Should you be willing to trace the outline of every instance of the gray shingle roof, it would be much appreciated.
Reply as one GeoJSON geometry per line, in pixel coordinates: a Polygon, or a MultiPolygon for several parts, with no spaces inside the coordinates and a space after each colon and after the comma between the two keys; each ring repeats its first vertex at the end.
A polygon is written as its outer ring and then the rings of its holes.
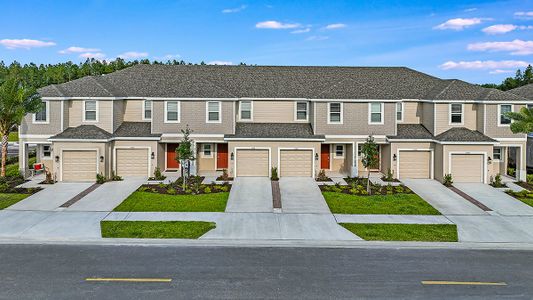
{"type": "Polygon", "coordinates": [[[530,83],[530,84],[519,87],[508,91],[509,92],[523,97],[526,98],[533,100],[533,83],[530,83]]]}
{"type": "Polygon", "coordinates": [[[513,94],[485,88],[457,80],[444,80],[404,67],[328,67],[284,66],[218,66],[184,65],[171,66],[165,65],[144,65],[140,64],[107,75],[86,77],[62,84],[50,86],[39,89],[40,96],[49,97],[137,97],[244,98],[297,98],[320,99],[389,99],[468,100],[526,100],[521,97],[513,94]]]}
{"type": "Polygon", "coordinates": [[[421,124],[397,124],[397,134],[394,136],[388,136],[389,139],[427,139],[432,140],[434,137],[428,129],[421,124]]]}
{"type": "Polygon", "coordinates": [[[123,122],[117,129],[113,135],[113,137],[160,137],[162,134],[151,134],[151,124],[148,122],[123,122]]]}
{"type": "Polygon", "coordinates": [[[62,132],[50,138],[51,139],[79,139],[84,140],[82,139],[93,140],[106,140],[112,137],[110,133],[94,125],[81,125],[77,127],[70,127],[66,129],[62,132]]]}
{"type": "Polygon", "coordinates": [[[481,132],[462,127],[457,128],[452,128],[436,136],[435,139],[442,142],[497,142],[495,140],[481,133],[481,132]]]}
{"type": "Polygon", "coordinates": [[[325,135],[314,135],[311,125],[308,123],[236,123],[235,134],[225,135],[225,138],[241,138],[245,139],[250,138],[261,138],[274,139],[278,138],[311,139],[318,139],[322,140],[325,139],[325,135]]]}

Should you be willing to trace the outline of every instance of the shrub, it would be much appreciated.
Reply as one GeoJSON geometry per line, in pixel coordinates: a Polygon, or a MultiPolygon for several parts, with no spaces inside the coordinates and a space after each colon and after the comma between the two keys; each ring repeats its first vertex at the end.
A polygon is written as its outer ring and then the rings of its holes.
{"type": "Polygon", "coordinates": [[[229,187],[228,185],[224,185],[219,188],[222,192],[227,192],[229,191],[229,187]]]}
{"type": "Polygon", "coordinates": [[[172,188],[168,188],[167,190],[167,194],[172,195],[176,195],[177,193],[176,189],[172,188]]]}
{"type": "Polygon", "coordinates": [[[395,192],[398,193],[404,193],[404,189],[403,186],[400,185],[395,187],[395,192]]]}
{"type": "Polygon", "coordinates": [[[513,168],[508,168],[507,170],[507,174],[513,177],[515,176],[516,172],[517,171],[513,168]]]}
{"type": "Polygon", "coordinates": [[[154,179],[157,180],[165,180],[166,178],[166,176],[162,175],[161,171],[159,167],[156,167],[154,171],[154,179]]]}
{"type": "Polygon", "coordinates": [[[393,186],[390,184],[389,183],[386,187],[387,192],[392,192],[393,190],[393,186]]]}
{"type": "Polygon", "coordinates": [[[101,173],[96,175],[96,183],[100,184],[104,184],[106,181],[107,180],[105,176],[101,173]]]}
{"type": "Polygon", "coordinates": [[[120,176],[116,175],[114,171],[112,173],[112,181],[121,181],[124,179],[120,176]]]}
{"type": "Polygon", "coordinates": [[[230,179],[230,177],[228,173],[227,169],[223,169],[222,171],[222,175],[220,177],[221,180],[224,181],[229,181],[230,179]]]}
{"type": "Polygon", "coordinates": [[[9,189],[9,185],[7,183],[3,182],[1,183],[0,184],[0,193],[3,193],[8,191],[9,189]]]}
{"type": "Polygon", "coordinates": [[[452,186],[453,184],[453,179],[452,174],[445,174],[444,178],[443,179],[443,184],[448,187],[452,186]]]}
{"type": "Polygon", "coordinates": [[[316,180],[319,181],[329,181],[331,180],[326,174],[325,170],[323,169],[321,169],[318,174],[316,180]]]}
{"type": "Polygon", "coordinates": [[[386,175],[382,177],[383,182],[384,181],[388,181],[389,182],[394,181],[393,175],[393,171],[389,168],[388,167],[387,173],[386,175]]]}
{"type": "Polygon", "coordinates": [[[183,191],[187,194],[192,194],[192,190],[189,188],[187,188],[183,191]]]}
{"type": "Polygon", "coordinates": [[[492,186],[497,187],[505,187],[505,186],[502,182],[501,174],[498,173],[494,178],[494,181],[492,182],[492,186]]]}
{"type": "Polygon", "coordinates": [[[212,191],[210,187],[205,187],[204,192],[206,194],[210,194],[212,191]]]}
{"type": "Polygon", "coordinates": [[[140,192],[147,192],[151,191],[151,189],[147,187],[143,186],[142,186],[137,190],[140,192]]]}
{"type": "Polygon", "coordinates": [[[526,176],[526,180],[528,184],[533,184],[533,174],[527,174],[526,176]]]}
{"type": "Polygon", "coordinates": [[[277,167],[273,167],[271,170],[271,180],[273,181],[277,181],[279,180],[277,167]]]}

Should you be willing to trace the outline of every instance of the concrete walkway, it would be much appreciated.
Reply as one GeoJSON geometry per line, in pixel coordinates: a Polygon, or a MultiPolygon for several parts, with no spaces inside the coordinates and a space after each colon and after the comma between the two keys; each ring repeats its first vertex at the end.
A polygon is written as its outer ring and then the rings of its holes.
{"type": "Polygon", "coordinates": [[[306,213],[327,214],[331,214],[330,210],[325,201],[318,186],[313,178],[307,177],[284,177],[279,180],[283,213],[306,213]]]}
{"type": "Polygon", "coordinates": [[[533,215],[533,207],[529,206],[498,189],[482,183],[456,183],[454,186],[498,213],[502,215],[533,215]]]}
{"type": "Polygon", "coordinates": [[[460,196],[437,181],[428,179],[408,179],[403,180],[404,184],[430,204],[444,215],[487,215],[487,213],[475,205],[460,196]]]}
{"type": "Polygon", "coordinates": [[[5,209],[8,210],[27,210],[50,211],[58,210],[60,206],[92,185],[92,183],[67,183],[61,182],[52,185],[41,191],[5,209]]]}
{"type": "Polygon", "coordinates": [[[236,177],[233,183],[226,208],[226,212],[273,212],[273,206],[271,182],[268,177],[236,177]]]}
{"type": "Polygon", "coordinates": [[[459,242],[495,242],[501,243],[508,242],[514,242],[529,243],[533,242],[533,217],[508,217],[491,215],[489,216],[447,216],[451,221],[457,225],[459,242]]]}
{"type": "Polygon", "coordinates": [[[69,211],[95,211],[108,212],[112,210],[121,203],[141,185],[146,182],[146,178],[124,178],[123,181],[116,181],[108,182],[100,186],[95,190],[65,210],[69,211]]]}

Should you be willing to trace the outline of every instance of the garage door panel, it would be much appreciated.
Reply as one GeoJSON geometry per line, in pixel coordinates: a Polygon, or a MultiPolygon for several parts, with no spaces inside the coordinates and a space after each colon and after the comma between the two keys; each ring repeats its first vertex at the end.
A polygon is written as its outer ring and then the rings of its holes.
{"type": "Polygon", "coordinates": [[[62,181],[95,181],[97,172],[97,151],[90,151],[70,150],[68,151],[63,151],[62,168],[62,181]]]}
{"type": "Polygon", "coordinates": [[[116,149],[116,169],[117,175],[122,176],[148,176],[148,169],[149,165],[148,158],[148,149],[116,149]]]}
{"type": "Polygon", "coordinates": [[[269,163],[269,151],[265,149],[241,149],[237,151],[237,172],[237,176],[259,176],[268,177],[270,168],[269,163]]]}
{"type": "Polygon", "coordinates": [[[399,177],[402,179],[429,179],[431,176],[431,151],[399,151],[399,177]]]}
{"type": "Polygon", "coordinates": [[[311,150],[280,150],[280,176],[285,177],[291,176],[294,177],[296,176],[301,177],[309,177],[313,176],[313,154],[311,150]]]}
{"type": "Polygon", "coordinates": [[[483,155],[477,154],[452,154],[451,161],[451,172],[454,182],[483,182],[484,173],[483,162],[484,160],[483,155]]]}

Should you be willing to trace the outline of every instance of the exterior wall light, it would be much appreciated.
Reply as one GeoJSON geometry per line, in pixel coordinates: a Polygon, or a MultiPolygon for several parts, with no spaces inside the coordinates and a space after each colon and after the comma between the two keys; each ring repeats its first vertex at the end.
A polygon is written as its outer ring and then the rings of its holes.
{"type": "Polygon", "coordinates": [[[104,161],[104,156],[100,156],[100,162],[103,163],[104,161]]]}
{"type": "Polygon", "coordinates": [[[393,161],[397,161],[397,155],[395,154],[393,154],[393,161]]]}
{"type": "Polygon", "coordinates": [[[489,156],[487,160],[488,164],[491,164],[492,162],[492,158],[490,157],[489,156]]]}
{"type": "Polygon", "coordinates": [[[232,152],[230,156],[230,158],[233,162],[234,158],[234,153],[232,152]]]}
{"type": "Polygon", "coordinates": [[[59,163],[60,157],[59,156],[55,156],[55,162],[58,163],[59,163]]]}
{"type": "Polygon", "coordinates": [[[317,160],[318,162],[319,158],[319,154],[317,153],[315,153],[315,160],[317,160]]]}
{"type": "Polygon", "coordinates": [[[153,151],[151,154],[151,159],[155,159],[155,154],[153,151]]]}

